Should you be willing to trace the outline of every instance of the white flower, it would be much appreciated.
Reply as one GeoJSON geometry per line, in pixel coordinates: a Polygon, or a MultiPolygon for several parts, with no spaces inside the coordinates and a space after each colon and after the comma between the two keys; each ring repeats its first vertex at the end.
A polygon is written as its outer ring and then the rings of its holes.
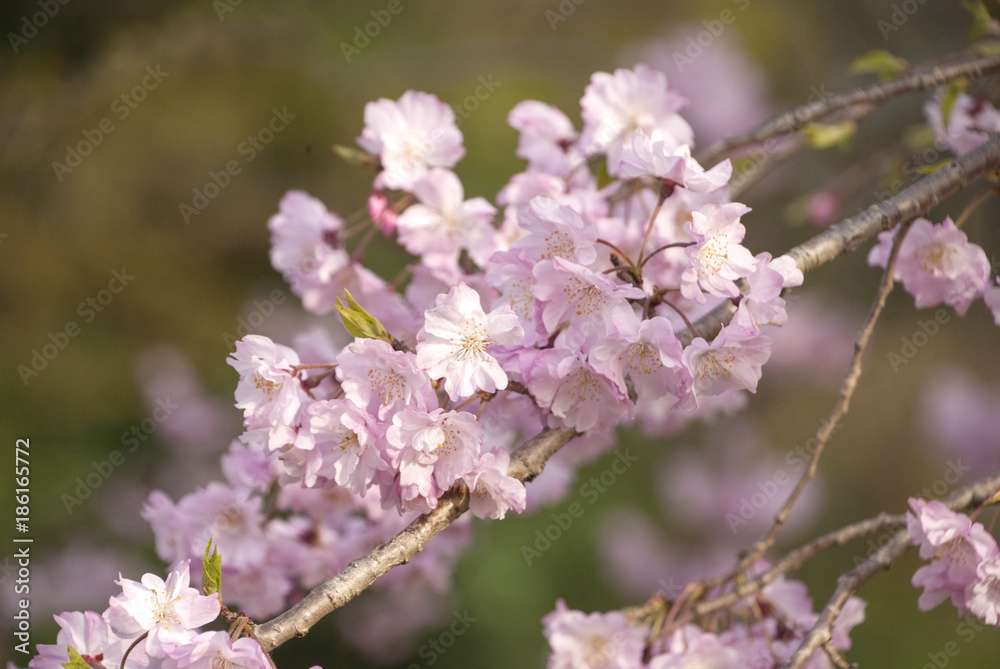
{"type": "Polygon", "coordinates": [[[524,333],[516,314],[509,305],[503,305],[486,314],[482,308],[478,292],[461,282],[445,295],[439,295],[435,307],[425,312],[425,324],[416,337],[418,341],[416,352],[417,364],[433,379],[445,378],[445,390],[453,401],[470,395],[478,390],[493,391],[507,387],[507,376],[497,361],[487,350],[492,345],[516,345],[522,341],[524,333]]]}

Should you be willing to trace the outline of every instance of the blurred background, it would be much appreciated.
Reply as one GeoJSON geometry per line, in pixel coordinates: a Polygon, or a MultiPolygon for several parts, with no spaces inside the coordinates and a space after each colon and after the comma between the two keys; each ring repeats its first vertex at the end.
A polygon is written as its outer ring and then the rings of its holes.
{"type": "MultiPolygon", "coordinates": [[[[32,643],[55,643],[54,612],[105,608],[118,574],[164,573],[139,510],[153,487],[177,497],[221,476],[218,456],[241,430],[241,413],[231,406],[237,376],[224,360],[246,328],[283,340],[312,323],[269,263],[267,220],[288,188],[305,189],[346,219],[362,215],[372,175],[335,157],[332,145],[354,145],[366,102],[417,88],[457,106],[468,153],[456,169],[469,196],[493,197],[524,163],[513,155],[518,135],[504,121],[513,104],[528,97],[554,104],[579,121],[579,101],[592,73],[647,61],[693,101],[686,112],[701,146],[779,111],[870,80],[847,73],[853,58],[881,47],[916,64],[962,48],[970,20],[954,3],[909,3],[910,14],[888,0],[828,3],[734,2],[401,1],[402,11],[363,35],[387,2],[259,2],[251,0],[55,2],[5,0],[0,12],[0,273],[3,431],[9,451],[18,437],[31,439],[32,643]],[[485,79],[493,90],[473,108],[465,102],[485,79]],[[99,485],[78,495],[78,482],[96,474],[99,485]],[[734,19],[713,35],[724,10],[734,19]]],[[[452,606],[477,621],[432,661],[438,666],[542,666],[547,650],[540,620],[562,596],[571,608],[603,611],[640,603],[660,588],[675,595],[689,573],[727,562],[759,536],[786,492],[767,494],[776,471],[788,471],[833,405],[856,332],[880,278],[859,252],[813,274],[789,302],[790,323],[746,412],[668,439],[648,439],[631,429],[621,437],[642,460],[596,500],[551,549],[528,565],[521,551],[580,495],[581,484],[609,467],[611,455],[585,469],[560,504],[502,522],[475,523],[473,544],[458,563],[452,606]],[[766,491],[767,506],[731,521],[758,491],[766,491]]],[[[996,327],[980,302],[962,319],[953,314],[904,363],[890,362],[938,310],[919,311],[897,290],[876,335],[850,415],[838,430],[799,516],[782,536],[784,547],[883,511],[902,513],[909,495],[940,497],[1000,466],[1000,369],[996,327]]],[[[755,210],[745,220],[750,250],[780,253],[892,190],[905,162],[927,165],[949,157],[900,140],[922,122],[923,93],[889,103],[866,120],[849,148],[806,153],[774,166],[740,198],[755,210]],[[877,151],[890,158],[874,173],[841,180],[846,168],[877,151]]],[[[960,650],[954,666],[987,666],[1000,650],[1000,634],[991,628],[969,635],[948,603],[922,615],[909,579],[919,563],[913,553],[858,593],[869,602],[867,623],[855,629],[849,659],[871,666],[922,666],[953,641],[960,650]]],[[[370,666],[373,656],[334,620],[352,614],[350,605],[274,654],[279,668],[370,666]]],[[[873,548],[863,540],[817,558],[800,572],[818,609],[833,590],[835,578],[873,548]]],[[[995,262],[1000,244],[996,202],[982,206],[964,228],[995,262]]],[[[29,659],[11,650],[12,572],[4,569],[1,649],[21,667],[29,659]]],[[[399,666],[431,664],[418,650],[447,628],[432,627],[393,655],[399,666]]],[[[391,279],[407,258],[385,243],[369,252],[374,270],[391,279]]],[[[970,196],[965,192],[929,217],[957,216],[970,196]]]]}

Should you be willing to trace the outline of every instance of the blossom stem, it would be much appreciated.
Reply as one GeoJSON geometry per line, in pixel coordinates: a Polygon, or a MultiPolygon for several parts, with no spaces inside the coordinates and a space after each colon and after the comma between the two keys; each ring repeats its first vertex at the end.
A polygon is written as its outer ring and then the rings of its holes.
{"type": "Polygon", "coordinates": [[[601,238],[596,239],[596,243],[602,244],[612,249],[616,253],[631,266],[636,265],[632,261],[627,254],[614,244],[601,238]]]}
{"type": "Polygon", "coordinates": [[[966,222],[971,215],[983,202],[998,194],[998,186],[993,186],[984,189],[975,195],[966,206],[958,217],[954,221],[956,228],[961,228],[966,222]]]}
{"type": "Polygon", "coordinates": [[[644,263],[643,259],[645,251],[652,233],[656,219],[665,200],[673,193],[674,187],[673,182],[664,181],[660,189],[658,202],[651,215],[643,241],[640,250],[638,261],[640,268],[644,263]],[[668,189],[668,183],[670,184],[668,189]]]}
{"type": "Polygon", "coordinates": [[[639,265],[640,271],[650,259],[659,253],[670,248],[681,248],[694,245],[697,242],[675,242],[660,246],[644,258],[639,265]]]}
{"type": "Polygon", "coordinates": [[[129,655],[134,648],[142,641],[146,639],[149,633],[150,632],[146,631],[135,640],[128,648],[123,655],[122,660],[120,665],[120,669],[124,669],[126,661],[129,655]]]}

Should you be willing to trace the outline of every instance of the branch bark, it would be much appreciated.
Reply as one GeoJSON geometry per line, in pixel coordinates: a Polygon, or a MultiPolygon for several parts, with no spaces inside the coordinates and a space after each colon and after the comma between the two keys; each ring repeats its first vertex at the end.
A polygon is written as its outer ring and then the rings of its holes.
{"type": "MultiPolygon", "coordinates": [[[[260,643],[265,652],[269,652],[279,645],[296,636],[304,636],[322,617],[342,606],[362,592],[383,574],[395,567],[406,563],[419,553],[431,539],[460,517],[468,508],[467,495],[456,492],[451,492],[439,500],[438,506],[430,513],[420,516],[393,538],[351,563],[339,575],[315,588],[302,600],[287,611],[268,622],[255,626],[252,634],[260,643]]],[[[529,481],[541,474],[546,460],[578,434],[565,430],[546,430],[522,445],[511,454],[510,475],[523,481],[529,481]]]]}
{"type": "Polygon", "coordinates": [[[859,105],[877,105],[908,92],[933,88],[948,82],[967,77],[978,77],[1000,69],[1000,56],[974,57],[966,62],[939,66],[917,71],[888,82],[875,84],[847,92],[832,95],[779,115],[745,132],[730,136],[711,145],[695,157],[702,164],[714,164],[735,149],[762,142],[773,137],[797,131],[807,124],[823,118],[837,111],[859,105]]]}

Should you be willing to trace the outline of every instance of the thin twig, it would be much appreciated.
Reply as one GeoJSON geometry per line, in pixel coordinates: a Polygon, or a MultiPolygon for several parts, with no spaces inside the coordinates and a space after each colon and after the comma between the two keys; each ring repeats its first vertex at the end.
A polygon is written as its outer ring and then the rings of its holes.
{"type": "Polygon", "coordinates": [[[736,148],[762,142],[772,137],[788,134],[799,130],[807,124],[823,118],[839,110],[862,104],[880,104],[907,92],[930,89],[957,79],[980,76],[1000,69],[1000,56],[974,57],[966,62],[939,66],[917,71],[888,82],[879,83],[847,92],[832,95],[776,116],[750,130],[722,139],[698,154],[696,158],[701,164],[716,163],[736,148]]]}
{"type": "Polygon", "coordinates": [[[737,571],[743,572],[758,561],[774,543],[778,533],[807,484],[813,479],[817,471],[818,461],[827,443],[841,420],[847,413],[862,372],[862,359],[886,300],[894,285],[893,275],[901,244],[912,222],[902,224],[897,234],[877,294],[867,318],[856,338],[853,355],[843,382],[839,399],[829,416],[816,433],[816,444],[807,467],[787,500],[777,514],[769,531],[740,562],[737,571]]]}
{"type": "MultiPolygon", "coordinates": [[[[832,630],[843,607],[851,596],[868,580],[877,573],[890,567],[911,544],[911,536],[908,530],[904,528],[897,532],[891,541],[862,564],[840,576],[836,590],[827,603],[813,627],[808,633],[797,650],[785,665],[783,669],[800,669],[820,646],[832,639],[832,630]]],[[[946,506],[954,511],[971,508],[980,504],[990,497],[1000,484],[1000,474],[995,474],[954,493],[941,501],[946,506]]]]}

